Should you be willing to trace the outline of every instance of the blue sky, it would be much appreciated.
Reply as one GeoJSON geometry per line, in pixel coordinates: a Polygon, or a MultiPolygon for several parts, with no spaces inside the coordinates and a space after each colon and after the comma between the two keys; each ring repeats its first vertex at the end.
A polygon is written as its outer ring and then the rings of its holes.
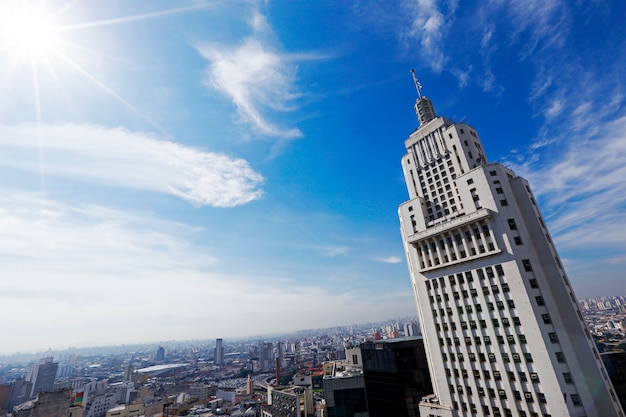
{"type": "Polygon", "coordinates": [[[0,303],[4,310],[2,352],[178,339],[247,336],[416,315],[399,230],[397,206],[408,198],[400,167],[404,141],[418,124],[412,108],[416,95],[409,70],[414,69],[439,115],[470,123],[479,131],[489,159],[506,164],[530,181],[579,297],[625,293],[626,235],[626,113],[624,93],[626,5],[621,1],[500,0],[484,1],[183,1],[3,1],[0,55],[0,303]]]}

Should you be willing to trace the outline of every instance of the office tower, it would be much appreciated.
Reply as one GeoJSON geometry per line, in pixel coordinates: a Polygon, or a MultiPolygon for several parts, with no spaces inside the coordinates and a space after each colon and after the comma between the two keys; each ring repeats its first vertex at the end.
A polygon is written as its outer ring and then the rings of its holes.
{"type": "Polygon", "coordinates": [[[401,160],[410,199],[399,207],[402,234],[427,355],[434,393],[420,402],[421,416],[573,416],[624,416],[593,341],[584,323],[572,289],[528,183],[509,169],[497,163],[489,163],[476,130],[464,122],[456,123],[444,117],[437,117],[431,101],[421,94],[421,87],[415,79],[419,97],[414,107],[421,126],[405,141],[407,153],[401,160]]]}
{"type": "Polygon", "coordinates": [[[260,346],[260,356],[259,360],[261,369],[271,369],[275,363],[274,358],[273,343],[269,342],[262,342],[260,346]]]}
{"type": "Polygon", "coordinates": [[[387,416],[404,417],[415,417],[420,416],[418,406],[421,399],[432,392],[431,384],[423,341],[421,338],[412,337],[382,340],[362,343],[360,347],[368,408],[370,417],[383,417],[387,416]]]}
{"type": "Polygon", "coordinates": [[[5,408],[8,411],[12,411],[14,407],[29,400],[32,389],[32,383],[24,378],[18,378],[11,386],[11,390],[5,408]]]}
{"type": "Polygon", "coordinates": [[[54,362],[52,357],[40,359],[39,363],[32,364],[26,379],[32,383],[32,388],[30,396],[31,399],[35,398],[41,391],[49,391],[53,389],[54,383],[58,368],[58,362],[54,362]]]}
{"type": "Polygon", "coordinates": [[[216,340],[216,345],[214,353],[214,361],[215,365],[219,366],[223,366],[224,364],[224,354],[223,343],[223,339],[219,338],[217,339],[216,340]]]}
{"type": "Polygon", "coordinates": [[[165,351],[163,347],[161,345],[157,350],[155,356],[155,362],[162,362],[164,359],[165,355],[165,351]]]}

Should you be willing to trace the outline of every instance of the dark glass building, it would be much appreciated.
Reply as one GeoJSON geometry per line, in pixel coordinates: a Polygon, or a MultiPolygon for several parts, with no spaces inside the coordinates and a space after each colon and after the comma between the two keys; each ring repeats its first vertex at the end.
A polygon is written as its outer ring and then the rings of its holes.
{"type": "Polygon", "coordinates": [[[393,339],[379,340],[364,343],[360,345],[363,364],[364,378],[370,417],[414,417],[419,416],[418,404],[422,398],[432,392],[431,382],[422,338],[411,337],[393,339]]]}

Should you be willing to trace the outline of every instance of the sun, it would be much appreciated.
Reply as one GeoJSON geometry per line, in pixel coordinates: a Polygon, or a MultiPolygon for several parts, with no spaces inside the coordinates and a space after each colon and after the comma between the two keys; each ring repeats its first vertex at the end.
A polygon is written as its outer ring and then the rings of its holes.
{"type": "Polygon", "coordinates": [[[25,55],[32,59],[44,59],[57,52],[60,44],[57,30],[58,26],[54,21],[54,15],[45,11],[42,7],[32,8],[24,7],[18,7],[14,5],[3,10],[0,16],[0,50],[5,51],[9,51],[16,55],[25,55]]]}

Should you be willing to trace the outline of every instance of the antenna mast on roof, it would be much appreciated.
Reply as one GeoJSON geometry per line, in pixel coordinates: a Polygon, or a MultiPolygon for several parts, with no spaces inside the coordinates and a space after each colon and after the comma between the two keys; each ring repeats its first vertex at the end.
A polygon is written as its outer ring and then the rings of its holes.
{"type": "Polygon", "coordinates": [[[421,91],[423,87],[422,86],[418,80],[413,69],[411,69],[411,72],[413,79],[418,95],[419,98],[422,98],[421,91]]]}

